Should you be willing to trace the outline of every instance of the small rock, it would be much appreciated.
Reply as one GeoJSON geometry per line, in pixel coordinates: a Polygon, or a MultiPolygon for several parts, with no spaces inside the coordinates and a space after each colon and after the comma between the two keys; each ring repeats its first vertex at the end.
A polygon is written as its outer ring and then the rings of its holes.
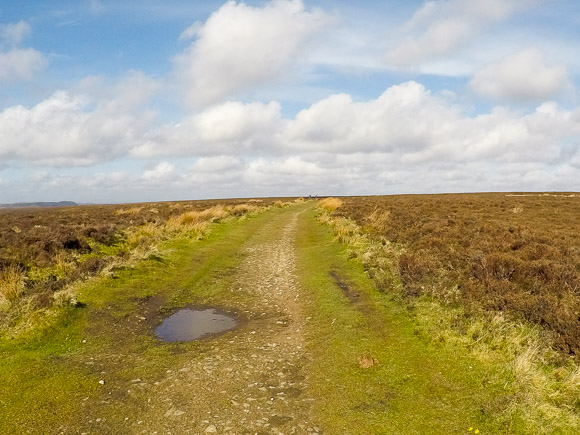
{"type": "Polygon", "coordinates": [[[105,381],[103,380],[99,380],[99,384],[104,385],[105,383],[105,381]]]}
{"type": "Polygon", "coordinates": [[[217,433],[217,429],[215,425],[210,425],[205,429],[205,433],[217,433]]]}

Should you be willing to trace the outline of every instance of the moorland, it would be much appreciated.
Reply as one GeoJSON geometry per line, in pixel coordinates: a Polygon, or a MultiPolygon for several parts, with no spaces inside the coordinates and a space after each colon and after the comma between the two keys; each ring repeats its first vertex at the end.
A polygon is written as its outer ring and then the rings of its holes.
{"type": "Polygon", "coordinates": [[[572,193],[418,195],[327,198],[320,200],[274,198],[0,210],[0,429],[8,433],[151,433],[158,431],[202,433],[474,433],[577,433],[580,428],[580,223],[580,195],[572,193]],[[236,319],[236,329],[192,342],[165,343],[154,332],[164,318],[183,308],[216,308],[236,319]]]}

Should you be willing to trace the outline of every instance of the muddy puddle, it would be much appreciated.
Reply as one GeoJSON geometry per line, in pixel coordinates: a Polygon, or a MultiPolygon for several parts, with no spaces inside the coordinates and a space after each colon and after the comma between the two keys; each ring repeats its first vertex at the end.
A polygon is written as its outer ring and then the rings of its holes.
{"type": "Polygon", "coordinates": [[[222,314],[213,309],[196,310],[194,309],[181,309],[164,320],[155,330],[155,334],[162,340],[166,342],[191,341],[203,338],[207,336],[221,333],[233,329],[237,323],[233,317],[222,314]]]}

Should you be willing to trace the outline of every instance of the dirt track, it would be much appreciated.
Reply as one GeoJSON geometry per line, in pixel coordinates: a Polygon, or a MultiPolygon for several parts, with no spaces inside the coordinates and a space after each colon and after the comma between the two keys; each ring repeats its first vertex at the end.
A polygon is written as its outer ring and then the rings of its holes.
{"type": "Polygon", "coordinates": [[[191,361],[176,371],[169,371],[164,379],[156,385],[150,386],[150,404],[141,418],[133,423],[132,431],[151,433],[289,433],[319,432],[319,428],[308,417],[313,400],[306,395],[307,380],[303,366],[309,360],[305,348],[304,328],[307,324],[300,307],[300,292],[295,275],[295,236],[298,213],[293,213],[281,231],[277,232],[273,224],[269,224],[244,244],[241,254],[246,256],[235,272],[235,283],[230,292],[248,292],[248,305],[238,308],[249,320],[237,330],[212,339],[215,346],[201,357],[193,354],[191,361]]]}

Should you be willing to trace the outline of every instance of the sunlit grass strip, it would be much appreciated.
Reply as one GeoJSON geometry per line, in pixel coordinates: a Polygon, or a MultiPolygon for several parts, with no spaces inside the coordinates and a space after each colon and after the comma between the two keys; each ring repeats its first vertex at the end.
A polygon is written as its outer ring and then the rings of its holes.
{"type": "MultiPolygon", "coordinates": [[[[549,332],[527,322],[508,319],[500,313],[483,313],[467,315],[463,308],[452,303],[445,304],[427,293],[411,301],[398,298],[401,303],[405,302],[417,321],[417,333],[434,342],[454,343],[463,347],[475,357],[489,366],[489,385],[502,385],[505,392],[500,409],[495,409],[495,420],[509,432],[545,434],[560,433],[580,433],[580,365],[572,358],[564,359],[553,348],[553,337],[549,332]]],[[[330,206],[321,202],[319,220],[332,228],[336,238],[347,246],[351,252],[351,257],[357,257],[380,290],[396,296],[401,295],[402,283],[397,265],[400,257],[404,256],[405,248],[382,239],[371,237],[352,220],[331,214],[341,206],[332,201],[330,206]]],[[[367,219],[370,225],[382,229],[388,225],[388,215],[375,210],[367,219]]],[[[457,287],[442,292],[449,295],[449,301],[454,301],[453,294],[457,287]]]]}

